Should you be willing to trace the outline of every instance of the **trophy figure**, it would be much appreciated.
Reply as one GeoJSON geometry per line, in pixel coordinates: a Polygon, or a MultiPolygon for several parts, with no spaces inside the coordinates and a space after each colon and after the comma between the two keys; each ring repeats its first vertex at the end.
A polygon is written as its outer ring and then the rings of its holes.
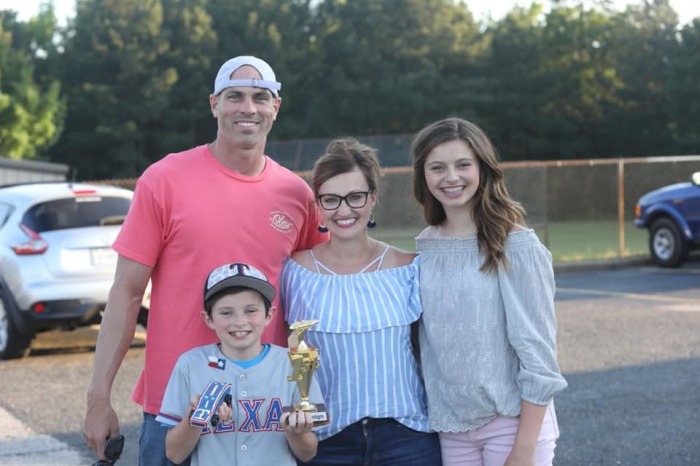
{"type": "Polygon", "coordinates": [[[314,426],[327,425],[330,421],[329,416],[323,403],[311,403],[308,398],[313,375],[319,364],[319,358],[317,349],[308,345],[303,339],[303,333],[317,323],[319,320],[305,320],[293,323],[289,326],[292,331],[288,339],[288,343],[289,349],[288,354],[290,362],[292,366],[292,374],[286,378],[288,381],[296,383],[299,390],[301,402],[282,409],[286,412],[293,411],[298,409],[310,413],[314,422],[314,426]]]}

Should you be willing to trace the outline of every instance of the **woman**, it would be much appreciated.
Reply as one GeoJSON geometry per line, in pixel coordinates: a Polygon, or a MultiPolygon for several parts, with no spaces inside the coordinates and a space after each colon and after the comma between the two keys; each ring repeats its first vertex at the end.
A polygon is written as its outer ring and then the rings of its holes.
{"type": "Polygon", "coordinates": [[[417,134],[411,146],[414,172],[414,195],[423,208],[428,227],[417,237],[417,251],[420,256],[420,294],[424,313],[420,330],[421,359],[428,398],[430,425],[439,434],[444,465],[548,465],[552,463],[558,431],[552,398],[567,385],[560,373],[556,358],[556,322],[554,308],[554,279],[550,253],[540,242],[533,231],[525,227],[524,209],[508,195],[494,149],[481,128],[465,120],[450,118],[429,125],[417,134]]]}
{"type": "Polygon", "coordinates": [[[324,224],[319,227],[330,232],[330,241],[294,254],[284,265],[280,287],[287,323],[311,319],[320,321],[306,333],[306,342],[319,349],[321,361],[316,374],[331,420],[330,425],[315,430],[320,440],[317,455],[308,465],[440,465],[440,448],[436,434],[429,433],[425,395],[411,346],[411,324],[419,319],[421,312],[417,279],[418,266],[416,256],[369,237],[367,228],[375,225],[372,211],[378,200],[379,165],[375,150],[352,139],[341,139],[330,142],[326,152],[314,165],[312,185],[324,224]]]}

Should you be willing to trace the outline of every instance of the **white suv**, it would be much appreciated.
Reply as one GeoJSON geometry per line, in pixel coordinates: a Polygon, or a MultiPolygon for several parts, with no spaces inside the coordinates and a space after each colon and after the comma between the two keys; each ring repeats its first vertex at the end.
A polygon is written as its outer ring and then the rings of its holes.
{"type": "MultiPolygon", "coordinates": [[[[31,341],[37,332],[56,329],[68,329],[99,323],[114,277],[117,255],[111,248],[127,212],[133,195],[132,191],[117,187],[59,182],[51,182],[0,187],[0,359],[21,358],[28,353],[31,341]]],[[[141,311],[140,321],[145,324],[147,309],[141,311]]]]}

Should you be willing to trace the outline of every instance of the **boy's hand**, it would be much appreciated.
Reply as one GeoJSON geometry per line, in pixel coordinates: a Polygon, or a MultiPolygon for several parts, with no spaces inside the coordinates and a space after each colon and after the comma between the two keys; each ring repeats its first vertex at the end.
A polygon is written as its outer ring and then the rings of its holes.
{"type": "Polygon", "coordinates": [[[220,407],[217,413],[218,417],[217,423],[221,423],[225,424],[232,420],[233,416],[233,410],[230,401],[226,400],[222,403],[221,403],[220,407]]]}
{"type": "Polygon", "coordinates": [[[189,418],[191,417],[195,410],[201,396],[202,395],[196,395],[191,398],[189,406],[188,413],[183,419],[183,422],[185,422],[189,423],[189,418]]]}
{"type": "Polygon", "coordinates": [[[294,434],[303,434],[311,431],[314,423],[310,413],[301,410],[297,410],[293,412],[287,412],[283,414],[280,420],[285,433],[294,434]]]}
{"type": "MultiPolygon", "coordinates": [[[[233,419],[233,412],[231,402],[230,395],[227,395],[224,400],[216,414],[214,426],[220,422],[226,423],[233,419]]],[[[202,395],[197,395],[192,397],[190,401],[189,412],[188,416],[182,422],[189,422],[189,419],[196,408],[202,395]]]]}
{"type": "Polygon", "coordinates": [[[197,394],[190,399],[190,411],[194,410],[199,402],[200,397],[201,399],[201,394],[197,394]]]}

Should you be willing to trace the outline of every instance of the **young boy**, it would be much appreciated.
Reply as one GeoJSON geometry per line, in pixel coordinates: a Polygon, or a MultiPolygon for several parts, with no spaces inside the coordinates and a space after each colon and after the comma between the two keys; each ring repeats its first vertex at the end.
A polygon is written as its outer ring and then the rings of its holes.
{"type": "MultiPolygon", "coordinates": [[[[178,464],[191,456],[191,466],[245,464],[296,465],[295,457],[302,461],[308,461],[316,455],[318,439],[312,431],[313,421],[310,414],[299,410],[291,413],[281,409],[300,400],[296,383],[286,381],[291,369],[286,348],[261,343],[261,336],[277,309],[271,306],[276,291],[262,272],[247,264],[235,263],[219,267],[210,273],[205,284],[202,317],[206,325],[215,331],[220,343],[197,347],[181,355],[171,375],[157,420],[169,427],[166,439],[166,453],[169,460],[178,464]],[[208,422],[202,427],[191,425],[190,421],[204,389],[213,381],[231,384],[232,404],[222,403],[217,413],[218,421],[214,427],[208,422]]],[[[310,401],[321,401],[320,391],[314,380],[309,397],[310,401]]]]}

